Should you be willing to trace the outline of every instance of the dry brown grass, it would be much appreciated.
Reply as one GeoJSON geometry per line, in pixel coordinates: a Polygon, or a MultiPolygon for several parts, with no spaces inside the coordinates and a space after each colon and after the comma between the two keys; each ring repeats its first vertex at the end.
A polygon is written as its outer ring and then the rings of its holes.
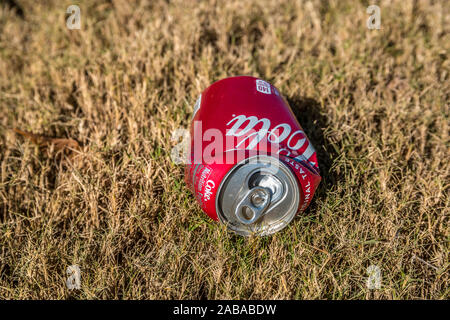
{"type": "Polygon", "coordinates": [[[447,299],[449,295],[449,73],[450,15],[447,1],[377,1],[381,9],[381,30],[366,29],[368,1],[169,1],[42,1],[15,0],[22,12],[2,3],[0,9],[0,298],[99,298],[126,299],[205,298],[260,299],[373,298],[402,299],[430,298],[447,299]],[[311,207],[283,231],[271,237],[246,239],[229,233],[223,227],[211,221],[201,212],[183,183],[183,168],[170,162],[171,134],[175,128],[186,127],[197,95],[216,79],[242,74],[258,76],[271,82],[286,96],[318,150],[324,178],[311,207]],[[77,139],[82,148],[76,158],[55,157],[56,150],[45,152],[13,132],[12,127],[52,137],[77,139]],[[79,264],[82,274],[81,290],[68,291],[65,284],[67,265],[79,264]],[[65,23],[67,6],[77,4],[81,5],[82,30],[68,30],[65,23]],[[382,288],[370,291],[366,286],[368,266],[377,265],[382,269],[382,288]]]}

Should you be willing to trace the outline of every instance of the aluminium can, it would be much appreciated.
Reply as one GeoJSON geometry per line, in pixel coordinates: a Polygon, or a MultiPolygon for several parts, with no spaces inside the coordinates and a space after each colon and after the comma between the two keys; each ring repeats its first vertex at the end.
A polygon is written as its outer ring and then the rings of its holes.
{"type": "Polygon", "coordinates": [[[186,182],[204,212],[213,219],[219,221],[238,234],[246,236],[254,234],[262,236],[271,234],[282,229],[290,223],[297,213],[304,211],[309,205],[321,179],[316,152],[286,101],[275,87],[262,79],[248,76],[239,76],[224,79],[214,83],[201,93],[195,105],[190,130],[191,137],[185,174],[186,182]]]}

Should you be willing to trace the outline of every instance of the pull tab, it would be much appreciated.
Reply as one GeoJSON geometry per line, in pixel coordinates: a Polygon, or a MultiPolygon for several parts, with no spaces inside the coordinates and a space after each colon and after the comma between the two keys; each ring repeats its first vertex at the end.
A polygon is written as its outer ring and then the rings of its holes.
{"type": "Polygon", "coordinates": [[[271,201],[271,193],[270,189],[262,187],[257,186],[249,190],[238,204],[235,210],[235,214],[239,221],[244,224],[251,224],[258,220],[263,214],[269,205],[271,201]]]}

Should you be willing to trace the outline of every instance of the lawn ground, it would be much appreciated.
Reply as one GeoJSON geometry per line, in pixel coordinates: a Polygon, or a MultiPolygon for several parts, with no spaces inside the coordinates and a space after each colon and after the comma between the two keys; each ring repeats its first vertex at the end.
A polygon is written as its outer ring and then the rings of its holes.
{"type": "Polygon", "coordinates": [[[8,299],[319,299],[449,299],[449,193],[450,7],[446,1],[216,1],[9,1],[0,3],[0,299],[8,299]],[[172,134],[177,128],[187,128],[196,98],[211,82],[233,75],[253,75],[273,83],[286,98],[318,151],[323,180],[309,209],[280,233],[265,238],[235,236],[203,215],[183,181],[183,167],[171,162],[172,134]],[[14,128],[47,137],[76,139],[80,146],[78,152],[60,153],[53,144],[44,149],[13,131],[14,128]],[[74,4],[81,8],[81,28],[77,31],[66,28],[67,6],[74,4]],[[367,29],[368,5],[377,3],[382,11],[380,29],[367,29]],[[66,268],[77,264],[81,271],[80,289],[68,290],[66,268]],[[381,286],[375,290],[367,287],[368,267],[381,270],[381,286]]]}

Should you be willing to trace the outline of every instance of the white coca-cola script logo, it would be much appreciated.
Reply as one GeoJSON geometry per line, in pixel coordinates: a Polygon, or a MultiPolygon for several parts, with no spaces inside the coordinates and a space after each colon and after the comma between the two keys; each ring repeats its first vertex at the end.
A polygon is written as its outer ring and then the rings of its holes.
{"type": "Polygon", "coordinates": [[[245,137],[234,147],[237,149],[248,140],[248,146],[244,149],[253,150],[267,135],[267,139],[270,143],[279,144],[285,141],[288,149],[280,148],[277,152],[289,156],[292,151],[297,151],[303,147],[307,142],[307,146],[303,153],[294,158],[295,159],[303,160],[304,158],[308,159],[315,153],[315,149],[306,137],[305,133],[301,130],[297,130],[293,132],[291,126],[286,123],[279,124],[272,128],[271,127],[271,121],[266,118],[259,119],[255,116],[237,115],[227,123],[227,126],[232,125],[231,129],[227,130],[226,136],[245,137]],[[259,124],[263,126],[258,130],[253,129],[259,124]]]}
{"type": "Polygon", "coordinates": [[[210,200],[210,197],[212,193],[213,188],[214,190],[215,185],[214,181],[210,180],[208,180],[205,187],[204,198],[206,201],[210,200]]]}

